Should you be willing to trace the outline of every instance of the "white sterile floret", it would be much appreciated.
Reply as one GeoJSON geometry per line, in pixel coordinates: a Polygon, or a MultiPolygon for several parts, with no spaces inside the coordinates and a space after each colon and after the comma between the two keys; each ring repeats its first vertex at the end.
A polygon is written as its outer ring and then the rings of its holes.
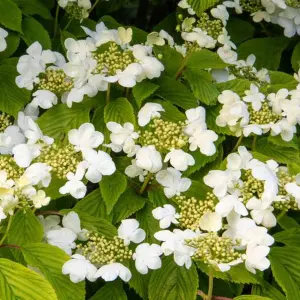
{"type": "Polygon", "coordinates": [[[287,183],[284,187],[287,192],[288,193],[294,197],[296,202],[297,202],[299,209],[300,207],[300,186],[296,183],[298,182],[293,182],[291,183],[287,183]]]}
{"type": "Polygon", "coordinates": [[[206,212],[201,218],[199,223],[199,227],[203,230],[210,232],[215,232],[219,231],[222,227],[222,216],[216,212],[206,212]]]}
{"type": "Polygon", "coordinates": [[[199,107],[191,109],[186,110],[186,112],[185,112],[187,120],[186,121],[186,125],[184,129],[184,131],[187,135],[191,136],[199,127],[205,129],[207,129],[205,121],[206,119],[206,113],[205,108],[204,108],[200,106],[199,107]]]}
{"type": "Polygon", "coordinates": [[[2,28],[0,26],[0,52],[3,52],[7,47],[7,43],[5,39],[8,36],[8,32],[2,28]]]}
{"type": "Polygon", "coordinates": [[[245,93],[246,97],[245,95],[243,98],[244,101],[252,104],[252,108],[256,111],[258,111],[260,110],[262,106],[262,101],[263,103],[265,98],[264,94],[263,94],[259,92],[259,88],[256,85],[252,84],[250,86],[250,90],[246,90],[245,93]]]}
{"type": "Polygon", "coordinates": [[[199,28],[198,27],[194,27],[191,32],[182,32],[182,34],[181,35],[183,39],[189,42],[196,42],[200,48],[213,48],[215,47],[216,41],[210,36],[199,28]]]}
{"type": "Polygon", "coordinates": [[[228,169],[232,171],[238,171],[242,169],[246,170],[248,169],[248,165],[252,159],[253,157],[251,153],[247,150],[247,148],[243,146],[239,146],[238,149],[238,153],[232,153],[227,156],[227,169],[228,169]]]}
{"type": "Polygon", "coordinates": [[[25,137],[18,126],[17,126],[11,125],[13,126],[8,126],[4,131],[0,133],[0,153],[3,154],[12,154],[12,150],[14,146],[25,143],[26,141],[25,137]]]}
{"type": "Polygon", "coordinates": [[[146,146],[142,147],[137,151],[136,156],[136,164],[137,166],[150,172],[151,173],[156,173],[161,170],[162,166],[162,159],[161,155],[155,148],[155,146],[151,145],[150,146],[146,146]]]}
{"type": "Polygon", "coordinates": [[[222,216],[222,217],[226,217],[233,211],[234,211],[238,214],[244,216],[248,215],[248,211],[243,203],[243,199],[238,197],[237,195],[227,195],[224,197],[219,199],[220,201],[216,206],[216,212],[222,216]]]}
{"type": "Polygon", "coordinates": [[[67,38],[64,43],[65,46],[67,50],[67,57],[69,61],[80,61],[84,60],[88,57],[92,57],[92,51],[96,51],[96,46],[89,40],[79,40],[77,41],[72,38],[67,38]]]}
{"type": "Polygon", "coordinates": [[[175,207],[169,204],[166,204],[162,207],[158,207],[152,210],[152,214],[154,218],[160,221],[159,224],[161,229],[165,229],[169,227],[173,222],[173,224],[177,224],[180,222],[177,220],[180,216],[176,211],[175,207]]]}
{"type": "Polygon", "coordinates": [[[220,19],[225,26],[229,18],[229,14],[227,10],[226,6],[222,5],[218,5],[214,8],[210,10],[211,15],[215,18],[220,19]]]}
{"type": "Polygon", "coordinates": [[[226,44],[221,47],[218,48],[217,52],[220,57],[223,61],[227,63],[234,64],[237,60],[238,55],[237,54],[230,46],[231,45],[226,44]]]}
{"type": "Polygon", "coordinates": [[[95,279],[100,277],[104,280],[110,282],[116,280],[118,276],[119,277],[125,282],[127,282],[131,279],[132,275],[129,269],[122,264],[120,263],[112,263],[103,266],[99,268],[95,275],[95,279]]]}
{"type": "Polygon", "coordinates": [[[65,262],[62,268],[62,273],[65,275],[69,275],[70,279],[73,283],[77,283],[82,281],[86,279],[85,278],[92,282],[96,281],[95,275],[97,271],[97,268],[88,260],[83,256],[79,254],[75,254],[71,256],[71,260],[69,260],[65,262]]]}
{"type": "Polygon", "coordinates": [[[186,171],[188,168],[188,166],[193,166],[195,163],[195,159],[189,154],[180,149],[173,149],[167,154],[164,160],[164,162],[166,162],[170,161],[170,163],[176,170],[181,171],[186,171]]]}
{"type": "Polygon", "coordinates": [[[180,196],[181,192],[185,192],[190,188],[191,184],[192,183],[190,179],[186,178],[181,178],[182,175],[181,172],[173,168],[167,168],[166,170],[162,170],[156,174],[156,178],[157,182],[161,184],[164,188],[164,193],[167,198],[171,198],[175,196],[175,195],[180,196]]]}
{"type": "Polygon", "coordinates": [[[122,150],[127,154],[132,157],[135,153],[136,148],[135,141],[139,136],[139,134],[138,133],[134,131],[134,126],[132,123],[126,122],[122,127],[122,125],[115,122],[108,122],[106,125],[109,130],[110,132],[111,130],[110,139],[112,143],[112,144],[107,146],[110,146],[114,152],[119,152],[122,150]]]}
{"type": "Polygon", "coordinates": [[[48,109],[57,104],[58,99],[56,95],[52,92],[48,90],[37,90],[37,91],[33,93],[33,99],[31,103],[32,105],[36,107],[40,107],[44,109],[48,109]]]}
{"type": "Polygon", "coordinates": [[[44,238],[50,230],[54,230],[59,229],[62,227],[59,225],[60,221],[60,217],[57,215],[50,215],[45,218],[41,215],[39,215],[38,218],[43,227],[44,231],[44,238]]]}
{"type": "Polygon", "coordinates": [[[162,255],[162,251],[160,246],[156,244],[143,243],[143,244],[138,245],[138,247],[136,248],[132,258],[135,260],[135,266],[138,272],[142,274],[146,274],[148,273],[148,269],[155,270],[161,268],[162,264],[160,256],[162,255]]]}
{"type": "Polygon", "coordinates": [[[86,165],[87,169],[87,171],[85,175],[86,178],[93,183],[97,183],[101,180],[103,175],[107,176],[111,175],[116,171],[116,167],[110,155],[103,151],[99,150],[98,152],[94,150],[86,150],[83,154],[84,158],[87,163],[86,165]]]}
{"type": "Polygon", "coordinates": [[[258,246],[256,245],[251,244],[247,246],[246,255],[245,266],[247,270],[255,274],[257,269],[261,271],[263,271],[269,268],[270,266],[270,262],[266,257],[271,249],[267,246],[261,245],[258,246]]]}
{"type": "Polygon", "coordinates": [[[130,242],[136,243],[140,243],[145,239],[146,235],[145,231],[143,229],[139,228],[139,223],[137,220],[133,219],[126,219],[121,222],[121,224],[118,229],[118,237],[124,240],[124,242],[125,246],[129,246],[130,242]]]}
{"type": "Polygon", "coordinates": [[[282,112],[282,104],[284,100],[288,97],[289,93],[288,89],[281,89],[276,93],[272,93],[267,96],[267,98],[270,102],[272,106],[272,111],[277,114],[281,114],[282,112]]]}
{"type": "Polygon", "coordinates": [[[76,147],[74,147],[76,151],[84,151],[88,149],[91,149],[99,147],[103,142],[104,141],[104,137],[102,133],[95,130],[95,128],[93,124],[89,123],[84,123],[78,128],[80,129],[73,129],[68,132],[68,139],[71,144],[75,146],[76,147]]]}
{"type": "Polygon", "coordinates": [[[35,163],[31,165],[25,170],[24,175],[29,180],[30,184],[35,185],[41,184],[41,186],[46,187],[48,187],[51,181],[51,174],[50,172],[53,168],[44,163],[35,163]]]}
{"type": "Polygon", "coordinates": [[[261,224],[266,227],[269,228],[276,226],[277,220],[276,222],[276,218],[273,213],[274,208],[271,206],[269,201],[264,200],[260,200],[254,197],[248,201],[246,205],[247,209],[251,210],[250,214],[252,218],[258,225],[261,224]]]}
{"type": "Polygon", "coordinates": [[[19,167],[26,168],[31,164],[32,160],[40,155],[41,145],[37,144],[32,145],[28,144],[20,144],[13,147],[12,152],[13,156],[14,154],[14,159],[16,163],[19,167]]]}
{"type": "Polygon", "coordinates": [[[136,161],[134,158],[131,162],[132,164],[126,167],[125,172],[126,175],[131,178],[139,177],[139,181],[142,182],[144,182],[145,177],[148,173],[149,172],[141,168],[136,165],[136,161]]]}
{"type": "Polygon", "coordinates": [[[132,38],[133,32],[132,28],[127,28],[127,29],[123,27],[119,27],[118,29],[118,33],[121,43],[122,46],[127,45],[131,42],[132,38]]]}
{"type": "Polygon", "coordinates": [[[43,206],[47,206],[50,202],[51,198],[46,196],[46,193],[42,190],[38,190],[36,194],[30,197],[30,198],[32,201],[35,208],[41,208],[43,206]]]}
{"type": "Polygon", "coordinates": [[[84,197],[86,193],[87,189],[85,185],[82,181],[85,171],[85,165],[83,164],[79,164],[75,173],[75,174],[71,172],[68,173],[67,176],[68,181],[59,190],[60,193],[64,195],[69,193],[70,194],[76,199],[80,199],[84,197]]]}
{"type": "Polygon", "coordinates": [[[148,102],[141,108],[138,114],[138,122],[139,126],[143,127],[147,125],[151,120],[151,119],[156,118],[161,116],[160,112],[164,112],[165,110],[162,106],[161,104],[148,102]]]}
{"type": "Polygon", "coordinates": [[[187,9],[189,14],[191,15],[195,15],[196,13],[191,7],[188,3],[188,1],[186,0],[180,0],[178,4],[178,8],[179,7],[183,9],[187,9]]]}

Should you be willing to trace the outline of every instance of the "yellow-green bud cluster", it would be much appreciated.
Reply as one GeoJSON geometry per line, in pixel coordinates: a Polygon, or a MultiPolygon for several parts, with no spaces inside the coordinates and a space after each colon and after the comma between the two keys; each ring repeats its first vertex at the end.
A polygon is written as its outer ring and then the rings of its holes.
{"type": "Polygon", "coordinates": [[[263,181],[260,181],[256,179],[252,176],[251,170],[246,170],[244,176],[243,181],[242,194],[243,198],[243,202],[246,204],[252,197],[257,197],[259,200],[264,190],[264,185],[263,181]]]}
{"type": "Polygon", "coordinates": [[[168,151],[174,148],[178,149],[184,147],[188,142],[188,138],[183,132],[183,128],[186,126],[184,122],[180,122],[176,123],[162,120],[162,119],[155,118],[144,132],[140,132],[140,141],[143,146],[150,145],[154,145],[158,151],[168,151]]]}
{"type": "Polygon", "coordinates": [[[112,238],[114,239],[109,239],[96,233],[89,234],[89,238],[88,242],[84,245],[82,244],[77,246],[82,255],[88,258],[93,264],[97,264],[101,265],[108,264],[116,262],[121,262],[131,259],[133,253],[128,247],[124,245],[124,241],[117,237],[112,238]]]}
{"type": "Polygon", "coordinates": [[[13,118],[9,115],[5,113],[1,113],[0,118],[0,132],[2,132],[9,126],[13,124],[12,119],[13,118]]]}
{"type": "Polygon", "coordinates": [[[289,7],[298,8],[296,9],[300,8],[300,1],[298,0],[286,0],[286,5],[291,6],[289,7]]]}
{"type": "Polygon", "coordinates": [[[244,11],[251,13],[254,13],[261,10],[264,10],[264,8],[261,3],[261,0],[241,0],[240,3],[240,5],[244,11]]]}
{"type": "Polygon", "coordinates": [[[218,37],[218,36],[222,34],[223,30],[223,25],[221,20],[217,19],[210,19],[209,15],[206,13],[202,13],[199,20],[198,19],[197,25],[201,30],[205,32],[214,39],[216,40],[218,37]]]}
{"type": "Polygon", "coordinates": [[[185,196],[178,196],[174,199],[178,204],[180,217],[179,220],[181,226],[185,228],[194,230],[199,229],[199,223],[201,218],[205,212],[210,212],[214,211],[215,206],[214,201],[215,203],[216,197],[211,193],[207,193],[206,200],[198,200],[194,197],[188,198],[185,196]]]}
{"type": "Polygon", "coordinates": [[[81,7],[80,7],[75,3],[69,3],[65,8],[66,13],[75,19],[80,20],[88,17],[88,13],[87,10],[81,7]]]}
{"type": "Polygon", "coordinates": [[[94,53],[94,57],[97,61],[97,66],[95,72],[96,73],[98,73],[113,76],[111,75],[115,75],[117,70],[119,70],[123,71],[130,64],[136,61],[131,51],[126,50],[122,50],[115,42],[109,42],[108,49],[106,50],[102,53],[94,53]]]}
{"type": "Polygon", "coordinates": [[[66,178],[66,175],[70,172],[75,172],[78,164],[82,161],[82,156],[81,152],[76,152],[73,145],[67,144],[68,145],[62,144],[58,145],[53,143],[51,146],[46,146],[41,150],[41,154],[36,161],[45,163],[52,167],[52,171],[56,174],[58,178],[62,179],[66,178]]]}
{"type": "Polygon", "coordinates": [[[267,84],[267,82],[262,81],[257,77],[257,73],[255,69],[253,67],[249,66],[229,66],[230,73],[232,73],[235,77],[244,79],[248,79],[250,81],[258,83],[261,86],[263,86],[267,84]]]}
{"type": "Polygon", "coordinates": [[[251,104],[248,104],[248,109],[250,117],[250,119],[249,123],[252,124],[266,124],[275,123],[281,119],[282,117],[279,115],[273,112],[271,108],[269,106],[267,102],[263,102],[262,105],[261,109],[258,111],[256,111],[253,109],[251,104]]]}
{"type": "Polygon", "coordinates": [[[287,196],[287,193],[285,189],[285,185],[288,183],[295,182],[295,176],[290,175],[287,171],[282,170],[278,170],[277,176],[279,180],[279,187],[278,196],[280,196],[287,197],[286,201],[279,201],[273,202],[273,207],[278,210],[282,210],[286,211],[291,210],[299,210],[299,209],[298,205],[293,196],[287,196]]]}
{"type": "Polygon", "coordinates": [[[32,201],[26,196],[23,194],[21,189],[18,189],[14,191],[14,196],[18,198],[18,202],[17,207],[18,208],[25,211],[25,210],[30,209],[33,205],[32,206],[32,201]]]}
{"type": "Polygon", "coordinates": [[[233,242],[230,238],[218,236],[216,233],[209,233],[203,236],[200,236],[190,240],[186,240],[187,245],[197,249],[197,250],[193,257],[194,259],[203,261],[205,263],[209,265],[212,261],[216,263],[228,263],[239,258],[241,258],[242,254],[236,250],[235,250],[233,242]]]}
{"type": "Polygon", "coordinates": [[[12,156],[6,155],[0,155],[0,170],[2,170],[6,171],[8,180],[9,179],[16,180],[20,178],[23,174],[24,173],[24,169],[19,167],[16,163],[12,156]]]}
{"type": "Polygon", "coordinates": [[[73,85],[73,83],[72,79],[67,76],[64,72],[63,70],[59,69],[56,70],[52,69],[47,69],[46,72],[41,75],[39,84],[38,84],[37,88],[40,90],[48,90],[56,94],[61,94],[72,89],[73,85]]]}

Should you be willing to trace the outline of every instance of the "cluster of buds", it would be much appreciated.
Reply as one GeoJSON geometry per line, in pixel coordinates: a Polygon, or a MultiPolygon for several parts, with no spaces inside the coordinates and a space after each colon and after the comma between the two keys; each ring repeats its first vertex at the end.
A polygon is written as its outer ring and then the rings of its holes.
{"type": "Polygon", "coordinates": [[[252,107],[252,105],[248,105],[248,109],[250,118],[249,123],[252,124],[262,124],[260,125],[266,124],[275,123],[281,119],[282,117],[279,115],[273,112],[271,108],[269,106],[267,102],[263,102],[262,105],[261,109],[259,111],[255,111],[252,107]]]}
{"type": "Polygon", "coordinates": [[[298,9],[300,8],[300,1],[298,0],[286,0],[286,4],[291,7],[298,9]]]}
{"type": "Polygon", "coordinates": [[[54,172],[58,178],[62,179],[66,178],[66,175],[70,172],[76,173],[75,172],[78,165],[82,160],[82,156],[81,152],[76,152],[73,145],[69,144],[65,145],[66,144],[53,144],[45,147],[41,151],[41,155],[37,158],[38,162],[42,162],[47,164],[47,165],[52,167],[52,172],[54,172]]]}
{"type": "Polygon", "coordinates": [[[218,36],[222,34],[223,30],[223,26],[222,21],[218,19],[210,18],[208,14],[206,13],[202,13],[197,23],[197,27],[201,29],[214,39],[217,40],[218,36]]]}
{"type": "Polygon", "coordinates": [[[148,127],[149,130],[145,130],[144,132],[140,133],[141,144],[146,145],[154,145],[158,151],[164,151],[162,152],[168,151],[175,148],[179,149],[185,146],[188,142],[188,138],[183,132],[183,128],[186,126],[184,122],[180,122],[176,123],[162,120],[162,119],[155,118],[148,127]]]}
{"type": "Polygon", "coordinates": [[[245,172],[243,178],[243,185],[241,191],[243,198],[243,202],[246,204],[250,199],[254,197],[261,198],[262,193],[264,192],[264,185],[263,181],[258,180],[253,177],[252,172],[251,170],[245,170],[245,172]]]}
{"type": "Polygon", "coordinates": [[[214,211],[215,207],[215,201],[216,197],[211,193],[207,193],[206,200],[198,200],[194,197],[188,198],[182,195],[178,196],[174,199],[178,204],[180,217],[179,220],[181,226],[185,228],[195,230],[199,228],[200,219],[206,212],[210,212],[214,211]]]}
{"type": "Polygon", "coordinates": [[[244,11],[251,13],[254,13],[261,10],[264,10],[264,8],[262,4],[261,5],[261,0],[241,0],[240,3],[240,5],[244,11]]]}
{"type": "Polygon", "coordinates": [[[12,156],[4,155],[0,155],[0,170],[4,170],[6,172],[8,180],[9,179],[15,180],[19,179],[24,172],[24,169],[18,166],[12,156]]]}
{"type": "Polygon", "coordinates": [[[0,118],[0,132],[2,132],[8,127],[13,124],[12,119],[13,118],[9,115],[5,113],[1,113],[0,118]]]}
{"type": "Polygon", "coordinates": [[[80,244],[76,247],[82,255],[88,258],[92,264],[99,265],[103,265],[112,263],[117,262],[121,262],[131,259],[133,253],[126,245],[125,247],[124,241],[116,236],[112,240],[102,236],[98,233],[88,233],[88,240],[86,244],[80,244]]]}
{"type": "Polygon", "coordinates": [[[89,14],[87,9],[83,7],[80,7],[77,3],[71,2],[73,3],[68,3],[68,4],[65,8],[65,10],[69,16],[75,19],[80,20],[87,18],[88,18],[89,14]]]}

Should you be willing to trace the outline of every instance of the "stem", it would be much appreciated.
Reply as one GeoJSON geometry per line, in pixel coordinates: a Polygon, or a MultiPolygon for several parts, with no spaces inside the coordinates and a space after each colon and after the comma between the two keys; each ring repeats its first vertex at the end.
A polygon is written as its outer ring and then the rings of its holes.
{"type": "Polygon", "coordinates": [[[130,88],[126,88],[125,91],[125,96],[129,101],[130,88]]]}
{"type": "Polygon", "coordinates": [[[108,104],[110,100],[111,85],[109,82],[108,85],[106,96],[106,103],[108,104]]]}
{"type": "Polygon", "coordinates": [[[186,56],[185,56],[181,65],[176,73],[176,80],[178,80],[182,73],[185,67],[188,60],[193,52],[194,52],[195,46],[193,46],[189,51],[186,56]]]}
{"type": "Polygon", "coordinates": [[[9,218],[7,226],[5,233],[0,242],[0,246],[1,246],[7,237],[8,233],[12,223],[13,217],[13,215],[10,215],[9,218]]]}
{"type": "Polygon", "coordinates": [[[41,211],[36,214],[37,215],[54,215],[63,216],[63,214],[62,214],[58,211],[41,211]]]}
{"type": "Polygon", "coordinates": [[[285,210],[281,211],[277,216],[277,221],[278,221],[285,215],[287,211],[285,210]]]}
{"type": "Polygon", "coordinates": [[[55,38],[57,33],[58,21],[59,7],[58,3],[57,5],[55,15],[54,29],[53,38],[55,38]]]}
{"type": "Polygon", "coordinates": [[[0,248],[9,248],[20,249],[21,247],[17,245],[7,244],[3,244],[5,245],[1,245],[0,248]]]}
{"type": "Polygon", "coordinates": [[[212,300],[213,286],[213,270],[211,267],[209,270],[209,285],[208,292],[206,300],[212,300]]]}
{"type": "Polygon", "coordinates": [[[252,142],[252,151],[255,151],[256,149],[256,148],[257,134],[256,136],[255,134],[252,142]]]}
{"type": "Polygon", "coordinates": [[[91,13],[96,6],[100,0],[96,0],[95,2],[89,11],[89,15],[91,13]]]}
{"type": "Polygon", "coordinates": [[[145,190],[152,176],[152,173],[148,173],[147,177],[146,177],[142,186],[140,190],[139,191],[140,196],[142,193],[143,195],[143,193],[145,190]]]}
{"type": "Polygon", "coordinates": [[[231,152],[231,153],[236,151],[240,145],[242,141],[243,137],[243,135],[241,135],[238,140],[236,144],[231,152]]]}
{"type": "Polygon", "coordinates": [[[63,31],[65,31],[69,26],[73,20],[75,18],[71,17],[73,18],[70,18],[68,22],[64,28],[63,31]]]}
{"type": "Polygon", "coordinates": [[[204,300],[205,300],[207,296],[203,291],[199,290],[198,289],[197,295],[201,296],[203,299],[204,300]]]}
{"type": "MultiPolygon", "coordinates": [[[[220,296],[212,296],[212,300],[234,300],[231,298],[220,296]]],[[[208,297],[207,296],[203,291],[199,290],[197,291],[197,295],[201,296],[204,300],[208,297]]]]}

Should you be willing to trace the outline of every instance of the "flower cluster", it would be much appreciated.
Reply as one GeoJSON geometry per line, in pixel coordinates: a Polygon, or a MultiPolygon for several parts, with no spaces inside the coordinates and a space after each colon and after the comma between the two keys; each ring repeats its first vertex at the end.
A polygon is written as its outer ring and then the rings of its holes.
{"type": "Polygon", "coordinates": [[[58,5],[65,10],[70,17],[71,18],[73,18],[81,20],[87,18],[89,15],[89,10],[90,10],[92,6],[90,0],[58,0],[58,5]]]}

